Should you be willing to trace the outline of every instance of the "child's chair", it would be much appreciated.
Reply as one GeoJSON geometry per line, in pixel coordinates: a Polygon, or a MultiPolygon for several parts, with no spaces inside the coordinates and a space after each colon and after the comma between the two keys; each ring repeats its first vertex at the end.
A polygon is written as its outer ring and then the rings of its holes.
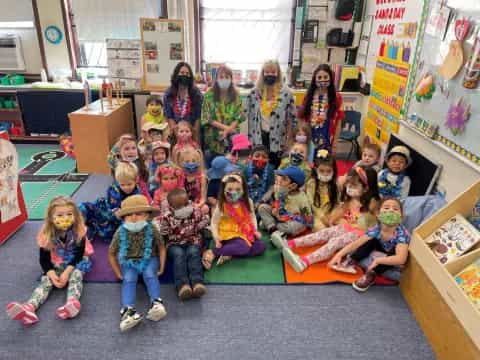
{"type": "Polygon", "coordinates": [[[355,151],[356,160],[360,158],[360,146],[358,142],[358,138],[360,135],[360,125],[361,113],[357,111],[347,110],[345,113],[345,117],[342,124],[342,129],[340,134],[339,139],[340,140],[351,143],[351,147],[347,157],[349,160],[351,156],[355,151]]]}

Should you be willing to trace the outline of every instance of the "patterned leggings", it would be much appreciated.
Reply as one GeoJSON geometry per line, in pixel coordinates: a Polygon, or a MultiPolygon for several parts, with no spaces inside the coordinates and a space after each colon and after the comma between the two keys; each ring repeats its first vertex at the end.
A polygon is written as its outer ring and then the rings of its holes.
{"type": "Polygon", "coordinates": [[[325,228],[317,232],[293,239],[294,247],[306,247],[316,245],[323,242],[326,242],[326,244],[309,254],[305,256],[311,264],[327,260],[329,258],[337,251],[349,244],[358,239],[359,235],[354,232],[347,231],[343,225],[336,225],[336,226],[325,228]]]}
{"type": "MultiPolygon", "coordinates": [[[[36,310],[45,302],[54,286],[46,274],[41,277],[40,284],[36,287],[28,301],[28,303],[33,305],[36,310]]],[[[81,270],[76,269],[71,272],[68,282],[67,295],[67,299],[74,299],[79,300],[81,296],[83,287],[83,276],[81,270]]],[[[58,276],[62,275],[63,269],[61,268],[55,268],[55,271],[58,276]]]]}

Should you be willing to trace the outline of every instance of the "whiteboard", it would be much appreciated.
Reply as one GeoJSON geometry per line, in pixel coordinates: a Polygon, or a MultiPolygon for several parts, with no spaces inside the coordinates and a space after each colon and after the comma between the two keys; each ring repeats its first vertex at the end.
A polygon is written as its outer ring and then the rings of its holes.
{"type": "MultiPolygon", "coordinates": [[[[421,78],[428,72],[433,74],[436,88],[431,100],[423,99],[420,103],[412,96],[408,111],[409,115],[413,114],[433,125],[439,125],[438,135],[433,139],[438,143],[444,144],[461,156],[480,166],[480,86],[473,90],[465,89],[462,85],[465,73],[464,66],[452,80],[446,81],[437,72],[448,52],[450,41],[455,38],[453,23],[455,19],[454,17],[447,30],[444,38],[431,32],[425,32],[418,58],[418,65],[414,85],[418,84],[421,78]],[[445,126],[448,111],[451,105],[457,103],[460,97],[471,106],[471,115],[466,124],[464,132],[456,135],[445,126]]],[[[447,6],[454,8],[452,14],[458,19],[468,17],[476,23],[476,29],[480,29],[480,1],[476,0],[460,1],[448,1],[447,6]]],[[[463,44],[465,62],[469,59],[474,41],[474,31],[463,44]]],[[[439,5],[440,0],[433,0],[430,5],[429,14],[435,14],[434,7],[439,5]]]]}
{"type": "Polygon", "coordinates": [[[177,63],[185,60],[184,20],[158,19],[140,18],[140,26],[142,53],[143,75],[142,87],[146,90],[164,90],[170,86],[170,77],[177,63]]]}

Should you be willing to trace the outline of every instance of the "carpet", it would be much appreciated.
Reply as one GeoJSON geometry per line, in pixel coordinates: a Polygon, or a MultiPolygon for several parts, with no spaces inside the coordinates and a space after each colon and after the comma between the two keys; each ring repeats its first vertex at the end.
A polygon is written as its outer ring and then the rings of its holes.
{"type": "Polygon", "coordinates": [[[45,211],[51,199],[56,196],[61,195],[71,196],[88,177],[86,174],[75,174],[76,163],[74,159],[69,158],[59,147],[57,144],[17,144],[16,147],[19,157],[19,178],[27,209],[28,215],[30,220],[42,220],[45,216],[45,211]]]}

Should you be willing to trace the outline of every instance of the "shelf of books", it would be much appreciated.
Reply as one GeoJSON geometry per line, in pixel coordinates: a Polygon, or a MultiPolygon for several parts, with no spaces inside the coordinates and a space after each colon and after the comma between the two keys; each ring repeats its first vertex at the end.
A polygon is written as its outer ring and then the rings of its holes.
{"type": "Polygon", "coordinates": [[[403,275],[400,286],[402,292],[439,359],[480,359],[480,234],[479,229],[480,180],[458,197],[436,213],[428,220],[414,230],[410,247],[409,263],[403,275]]]}

